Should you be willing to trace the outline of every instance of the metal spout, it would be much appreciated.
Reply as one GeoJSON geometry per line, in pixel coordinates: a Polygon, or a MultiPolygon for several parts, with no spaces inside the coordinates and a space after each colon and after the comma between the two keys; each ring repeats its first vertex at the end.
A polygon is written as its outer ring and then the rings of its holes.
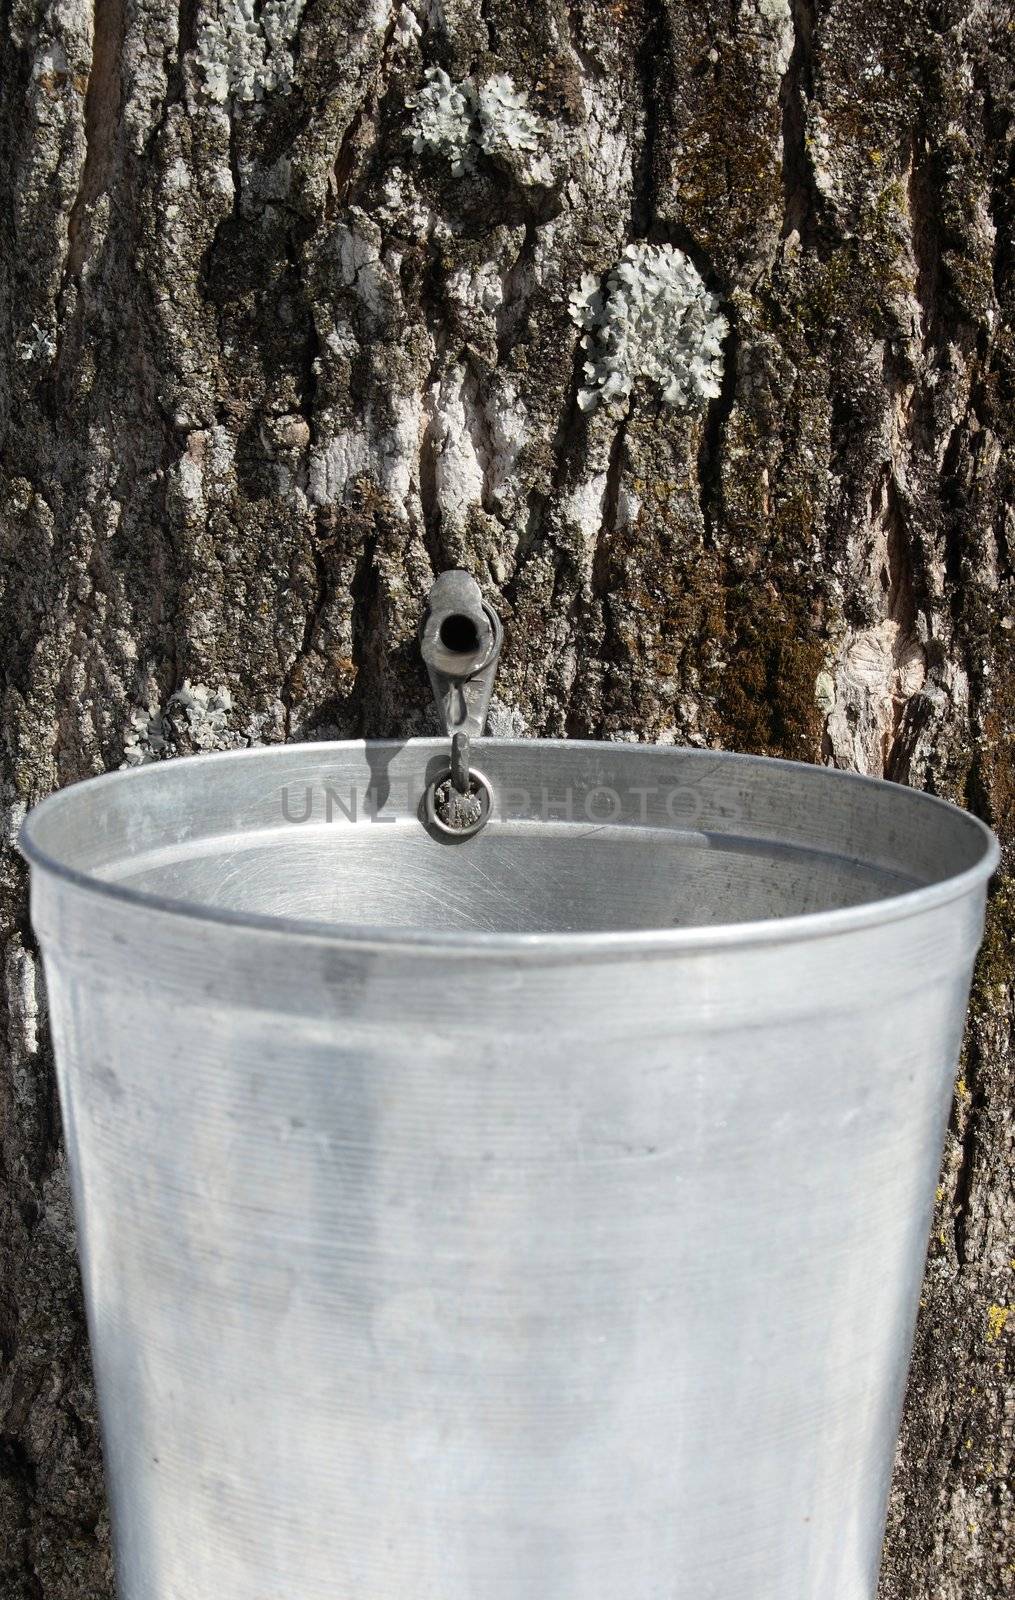
{"type": "Polygon", "coordinates": [[[451,737],[450,769],[446,778],[430,785],[425,802],[427,821],[440,832],[462,838],[477,832],[489,818],[492,797],[487,781],[470,769],[470,740],[484,732],[502,640],[502,630],[498,615],[484,599],[475,579],[464,570],[454,569],[440,575],[431,588],[421,647],[443,728],[451,737]]]}
{"type": "Polygon", "coordinates": [[[484,731],[503,636],[500,621],[492,607],[484,600],[478,584],[468,572],[456,568],[440,575],[431,588],[421,647],[445,733],[480,737],[484,731]]]}

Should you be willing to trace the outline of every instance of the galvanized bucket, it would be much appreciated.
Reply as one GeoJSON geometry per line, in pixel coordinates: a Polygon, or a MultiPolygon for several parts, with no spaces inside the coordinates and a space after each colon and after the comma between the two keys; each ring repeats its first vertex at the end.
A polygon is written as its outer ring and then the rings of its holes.
{"type": "Polygon", "coordinates": [[[816,767],[666,747],[487,740],[471,751],[492,801],[488,826],[457,839],[426,822],[425,793],[447,764],[444,742],[318,744],[217,755],[123,772],[60,792],[32,813],[22,834],[48,981],[123,1600],[869,1600],[875,1591],[888,1483],[955,1062],[996,844],[978,820],[917,792],[816,767]]]}

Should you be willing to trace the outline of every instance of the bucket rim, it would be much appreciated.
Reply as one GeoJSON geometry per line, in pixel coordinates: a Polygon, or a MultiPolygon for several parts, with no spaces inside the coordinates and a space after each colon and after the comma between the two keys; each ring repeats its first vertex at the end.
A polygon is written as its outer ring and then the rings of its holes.
{"type": "Polygon", "coordinates": [[[1001,848],[992,829],[972,812],[942,798],[891,780],[785,758],[666,744],[562,739],[506,740],[485,737],[476,748],[537,745],[543,750],[581,754],[621,748],[637,749],[643,757],[681,755],[735,765],[757,765],[824,775],[827,781],[873,790],[892,788],[908,795],[917,809],[935,808],[956,818],[979,842],[982,853],[973,865],[943,879],[855,905],[753,920],[686,927],[531,932],[417,928],[336,922],[217,907],[104,880],[51,854],[35,837],[38,825],[75,800],[75,790],[145,783],[160,769],[238,763],[272,754],[379,752],[442,746],[443,741],[430,737],[405,739],[301,741],[202,753],[125,768],[79,780],[56,790],[28,810],[19,828],[16,845],[31,867],[88,896],[156,916],[167,916],[247,934],[322,943],[331,948],[405,955],[443,955],[550,960],[600,959],[606,956],[665,954],[805,942],[911,919],[965,897],[986,886],[1001,863],[1001,848]]]}

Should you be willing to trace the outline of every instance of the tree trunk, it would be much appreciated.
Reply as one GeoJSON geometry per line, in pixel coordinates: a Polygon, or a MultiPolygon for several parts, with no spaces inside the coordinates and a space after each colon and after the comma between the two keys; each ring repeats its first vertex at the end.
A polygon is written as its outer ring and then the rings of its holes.
{"type": "MultiPolygon", "coordinates": [[[[0,105],[3,805],[11,836],[26,806],[54,787],[126,763],[266,741],[427,732],[429,694],[414,638],[432,574],[462,564],[478,576],[506,623],[495,731],[700,744],[825,762],[918,785],[973,807],[1010,842],[1015,834],[1012,461],[1015,267],[1011,10],[999,0],[731,0],[411,0],[180,0],[4,0],[0,105]],[[621,349],[617,325],[661,272],[667,283],[621,349]],[[688,284],[699,321],[678,322],[688,284]]],[[[886,1547],[883,1600],[985,1600],[1012,1592],[1010,1386],[1013,1306],[1012,888],[994,892],[944,1168],[886,1547]]],[[[5,1600],[92,1600],[112,1594],[95,1418],[40,980],[20,860],[8,849],[3,870],[6,1062],[0,1085],[0,1590],[5,1600]]]]}

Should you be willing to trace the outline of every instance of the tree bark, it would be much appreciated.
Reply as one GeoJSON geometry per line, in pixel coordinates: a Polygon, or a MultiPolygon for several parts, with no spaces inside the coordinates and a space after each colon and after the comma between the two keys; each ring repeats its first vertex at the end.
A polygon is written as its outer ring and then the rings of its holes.
{"type": "MultiPolygon", "coordinates": [[[[976,809],[1010,845],[1015,836],[1012,459],[1015,291],[1012,22],[1004,0],[545,0],[380,0],[51,0],[1,0],[0,241],[2,804],[11,839],[25,807],[56,786],[126,763],[261,741],[423,733],[431,724],[414,634],[433,573],[456,564],[475,572],[507,624],[493,726],[501,733],[672,741],[819,760],[921,786],[976,809]],[[644,375],[619,404],[580,406],[584,359],[568,299],[646,242],[686,254],[728,320],[719,397],[671,405],[644,375]],[[440,67],[460,100],[465,169],[447,140],[423,138],[419,99],[440,67]],[[517,138],[486,139],[481,95],[504,78],[526,98],[517,138]]],[[[992,899],[939,1197],[886,1547],[882,1600],[990,1600],[1015,1590],[1011,1532],[1013,1264],[1013,887],[1003,876],[992,899]]],[[[0,1079],[0,1586],[4,1600],[97,1600],[112,1593],[97,1437],[37,953],[26,915],[24,867],[9,846],[2,871],[6,1063],[0,1079]]]]}

